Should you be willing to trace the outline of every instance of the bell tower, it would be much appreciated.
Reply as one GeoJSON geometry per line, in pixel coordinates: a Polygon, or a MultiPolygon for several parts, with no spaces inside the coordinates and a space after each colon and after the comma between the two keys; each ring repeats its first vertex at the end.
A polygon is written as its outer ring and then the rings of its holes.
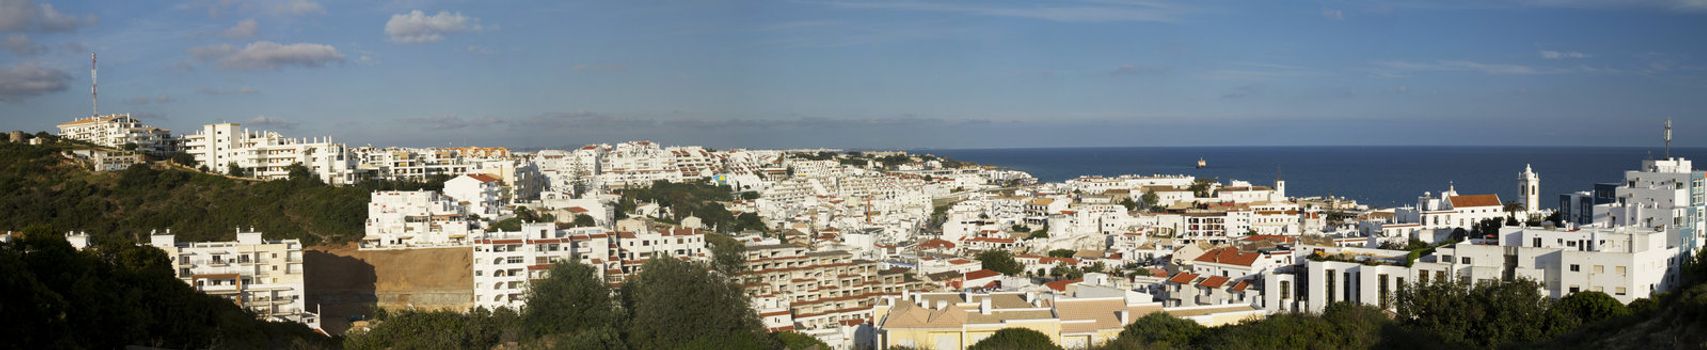
{"type": "Polygon", "coordinates": [[[1538,213],[1540,209],[1539,206],[1539,177],[1532,169],[1530,165],[1526,164],[1525,170],[1519,174],[1518,181],[1518,194],[1522,201],[1523,208],[1526,213],[1538,213]]]}

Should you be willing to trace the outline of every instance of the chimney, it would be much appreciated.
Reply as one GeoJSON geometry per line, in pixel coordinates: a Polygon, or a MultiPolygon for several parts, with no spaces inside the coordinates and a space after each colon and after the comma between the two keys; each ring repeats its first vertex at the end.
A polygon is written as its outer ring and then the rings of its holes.
{"type": "Polygon", "coordinates": [[[947,301],[945,300],[937,300],[936,304],[934,309],[946,309],[948,305],[947,301]]]}
{"type": "Polygon", "coordinates": [[[980,301],[979,313],[986,315],[990,314],[992,307],[991,297],[987,296],[980,301]]]}
{"type": "Polygon", "coordinates": [[[1117,318],[1122,325],[1126,325],[1132,323],[1129,310],[1117,310],[1116,313],[1117,318]]]}

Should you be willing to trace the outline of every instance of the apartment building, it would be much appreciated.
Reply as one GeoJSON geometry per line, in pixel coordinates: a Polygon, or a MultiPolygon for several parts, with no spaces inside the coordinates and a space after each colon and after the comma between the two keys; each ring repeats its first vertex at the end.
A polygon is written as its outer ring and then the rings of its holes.
{"type": "Polygon", "coordinates": [[[501,198],[502,185],[498,178],[485,174],[463,174],[445,182],[443,190],[445,196],[454,200],[464,207],[467,213],[485,218],[495,218],[503,213],[503,202],[501,198]]]}
{"type": "Polygon", "coordinates": [[[433,191],[376,191],[371,194],[362,247],[367,248],[445,246],[465,245],[473,224],[466,216],[466,211],[463,206],[453,199],[433,191]]]}
{"type": "Polygon", "coordinates": [[[665,229],[656,228],[634,232],[616,232],[617,239],[612,257],[621,262],[618,272],[611,279],[620,283],[627,275],[638,273],[641,266],[647,261],[654,258],[674,258],[688,260],[708,260],[710,255],[705,238],[705,233],[699,229],[678,227],[665,229]]]}
{"type": "Polygon", "coordinates": [[[156,155],[163,155],[178,151],[178,145],[169,130],[147,125],[126,113],[93,116],[75,119],[69,122],[58,124],[59,136],[63,138],[88,142],[97,145],[120,149],[125,149],[128,145],[133,146],[135,151],[156,155]]]}
{"type": "Polygon", "coordinates": [[[1597,222],[1600,226],[1617,227],[1625,226],[1665,232],[1667,247],[1676,247],[1678,258],[1692,257],[1707,239],[1707,201],[1707,172],[1693,169],[1691,160],[1675,158],[1644,160],[1640,170],[1627,170],[1622,185],[1614,189],[1615,202],[1605,205],[1605,223],[1597,222]]]}
{"type": "Polygon", "coordinates": [[[1408,251],[1372,249],[1305,246],[1297,250],[1300,263],[1271,270],[1263,276],[1265,285],[1264,308],[1273,311],[1321,312],[1330,302],[1353,301],[1391,309],[1392,298],[1409,283],[1424,283],[1446,279],[1465,279],[1472,282],[1526,278],[1540,283],[1543,295],[1556,299],[1581,291],[1603,292],[1625,303],[1675,288],[1680,282],[1681,259],[1677,257],[1677,248],[1667,246],[1667,232],[1626,227],[1570,229],[1508,227],[1499,231],[1497,244],[1462,242],[1437,248],[1433,254],[1409,262],[1408,251]]]}
{"type": "MultiPolygon", "coordinates": [[[[317,310],[310,310],[305,304],[303,245],[296,239],[265,241],[261,232],[238,229],[235,241],[213,242],[178,242],[173,234],[151,234],[148,245],[162,250],[169,259],[175,276],[199,292],[228,299],[265,320],[302,323],[317,330],[321,324],[317,310]]],[[[74,247],[81,249],[89,246],[87,233],[68,234],[67,239],[74,247]]]]}
{"type": "Polygon", "coordinates": [[[756,299],[776,300],[780,307],[787,310],[792,321],[791,329],[808,334],[821,333],[837,333],[842,326],[849,323],[859,324],[871,318],[872,308],[880,297],[899,295],[902,291],[919,287],[922,282],[908,278],[905,272],[880,270],[879,262],[854,258],[852,253],[840,250],[814,251],[803,245],[793,244],[757,244],[747,246],[745,253],[745,268],[739,279],[748,295],[756,299]]]}
{"type": "Polygon", "coordinates": [[[265,180],[288,178],[288,167],[294,164],[301,164],[329,184],[350,184],[357,181],[356,161],[344,145],[332,142],[330,138],[287,138],[273,131],[254,131],[244,128],[236,123],[205,124],[197,133],[184,136],[184,152],[192,155],[199,164],[214,172],[230,175],[244,175],[265,180]],[[245,174],[230,174],[232,168],[242,171],[245,174]]]}
{"type": "Polygon", "coordinates": [[[520,231],[508,232],[487,232],[476,234],[472,242],[473,275],[475,306],[490,309],[505,307],[517,309],[525,305],[527,290],[532,280],[545,278],[551,265],[558,261],[574,261],[591,266],[600,272],[594,275],[609,282],[608,272],[621,270],[621,264],[613,256],[615,236],[601,228],[591,227],[559,229],[552,223],[525,223],[520,231]]]}

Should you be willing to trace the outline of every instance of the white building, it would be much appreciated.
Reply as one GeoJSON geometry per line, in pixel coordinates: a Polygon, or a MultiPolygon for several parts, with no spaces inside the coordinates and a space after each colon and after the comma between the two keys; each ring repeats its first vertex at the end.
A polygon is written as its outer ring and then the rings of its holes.
{"type": "Polygon", "coordinates": [[[59,136],[63,138],[88,142],[102,146],[122,149],[129,145],[133,145],[135,151],[158,155],[162,155],[177,151],[177,146],[169,130],[147,125],[127,114],[110,114],[76,119],[69,122],[58,124],[59,136]]]}
{"type": "Polygon", "coordinates": [[[457,201],[466,209],[468,214],[477,215],[483,218],[494,218],[502,213],[503,205],[501,198],[501,185],[498,178],[484,174],[464,174],[446,181],[443,189],[444,195],[457,201]]]}
{"type": "Polygon", "coordinates": [[[1543,295],[1556,299],[1581,291],[1603,292],[1625,303],[1675,288],[1678,284],[1681,259],[1676,258],[1676,248],[1666,247],[1664,231],[1592,228],[1577,230],[1508,227],[1500,231],[1497,245],[1463,242],[1438,248],[1433,254],[1419,258],[1407,266],[1409,251],[1354,248],[1304,246],[1296,250],[1298,264],[1278,268],[1264,274],[1265,291],[1263,307],[1273,312],[1321,312],[1328,304],[1338,301],[1352,301],[1392,310],[1395,294],[1409,283],[1424,283],[1446,279],[1462,279],[1474,282],[1526,278],[1540,283],[1543,295]]]}
{"type": "Polygon", "coordinates": [[[620,268],[620,264],[611,258],[612,235],[603,229],[594,227],[558,229],[551,223],[523,224],[521,231],[511,232],[485,232],[474,239],[472,248],[475,306],[490,309],[505,307],[517,309],[525,305],[527,290],[532,280],[545,278],[550,266],[557,261],[576,261],[592,267],[598,271],[595,276],[607,281],[606,271],[620,268]]]}
{"type": "MultiPolygon", "coordinates": [[[[215,242],[178,242],[172,234],[151,234],[148,245],[162,250],[171,263],[173,274],[199,292],[228,299],[264,320],[303,323],[311,328],[320,329],[318,310],[309,310],[305,304],[304,274],[302,244],[296,239],[271,241],[263,240],[262,233],[238,229],[236,233],[237,241],[215,242]]],[[[88,246],[88,234],[68,234],[67,239],[75,248],[82,249],[88,246]]]]}
{"type": "Polygon", "coordinates": [[[364,247],[449,246],[466,244],[472,223],[466,219],[465,209],[453,199],[432,191],[376,191],[371,194],[366,223],[366,234],[362,241],[364,247]]]}
{"type": "Polygon", "coordinates": [[[1680,257],[1692,256],[1705,240],[1702,235],[1707,231],[1707,220],[1703,220],[1703,215],[1707,215],[1707,182],[1702,171],[1693,170],[1691,161],[1681,158],[1657,159],[1644,160],[1641,170],[1626,171],[1624,185],[1615,189],[1616,202],[1607,205],[1606,223],[1597,223],[1601,226],[1631,226],[1645,229],[1665,231],[1667,235],[1667,247],[1677,247],[1680,257]]]}
{"type": "Polygon", "coordinates": [[[195,160],[210,171],[230,175],[229,168],[236,167],[251,177],[267,180],[288,178],[288,167],[294,164],[302,164],[328,184],[350,184],[356,181],[355,161],[343,144],[334,143],[328,138],[299,139],[287,138],[275,132],[267,131],[251,131],[235,123],[206,124],[197,133],[185,136],[184,152],[193,155],[195,160]]]}

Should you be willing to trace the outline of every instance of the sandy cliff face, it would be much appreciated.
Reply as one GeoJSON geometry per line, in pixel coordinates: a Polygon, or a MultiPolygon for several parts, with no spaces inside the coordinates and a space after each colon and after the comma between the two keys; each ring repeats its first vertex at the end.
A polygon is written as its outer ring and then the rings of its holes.
{"type": "Polygon", "coordinates": [[[465,248],[444,248],[368,251],[357,250],[354,245],[313,247],[305,252],[305,287],[307,291],[307,308],[321,308],[323,328],[332,334],[340,334],[349,328],[350,316],[367,315],[375,307],[393,310],[408,308],[419,310],[466,310],[473,306],[471,249],[465,248]]]}

